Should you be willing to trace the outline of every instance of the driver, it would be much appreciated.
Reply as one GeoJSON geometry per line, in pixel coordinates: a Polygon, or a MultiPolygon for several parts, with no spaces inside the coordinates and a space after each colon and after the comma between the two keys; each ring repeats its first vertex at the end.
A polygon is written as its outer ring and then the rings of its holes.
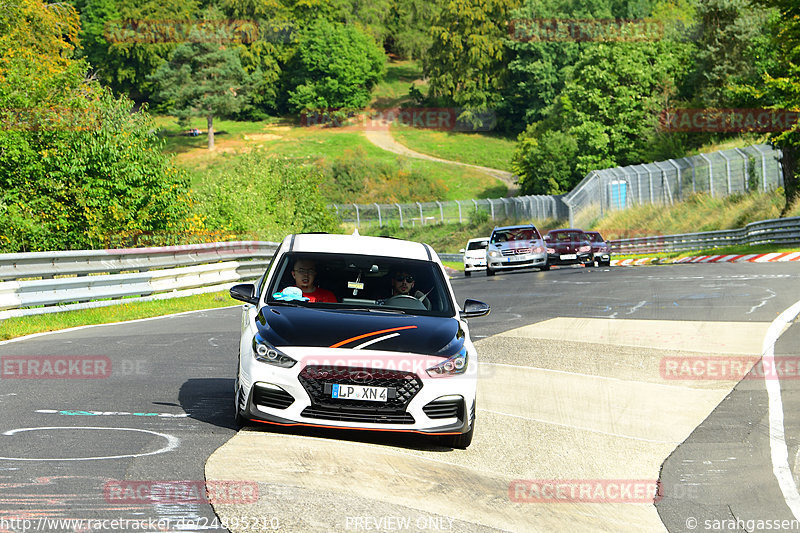
{"type": "Polygon", "coordinates": [[[413,291],[415,283],[415,279],[414,275],[407,271],[403,270],[399,270],[392,273],[391,277],[392,291],[392,296],[408,296],[416,298],[425,304],[425,306],[430,310],[430,303],[427,299],[426,295],[420,291],[413,291]]]}

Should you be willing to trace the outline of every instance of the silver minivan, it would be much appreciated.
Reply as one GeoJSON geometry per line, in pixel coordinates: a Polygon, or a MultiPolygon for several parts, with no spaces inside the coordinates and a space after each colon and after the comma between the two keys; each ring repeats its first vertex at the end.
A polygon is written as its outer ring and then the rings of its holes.
{"type": "Polygon", "coordinates": [[[536,267],[542,270],[548,270],[547,251],[541,234],[535,226],[531,224],[510,226],[495,227],[489,240],[489,245],[486,250],[486,276],[492,276],[499,270],[507,270],[523,268],[536,267]]]}

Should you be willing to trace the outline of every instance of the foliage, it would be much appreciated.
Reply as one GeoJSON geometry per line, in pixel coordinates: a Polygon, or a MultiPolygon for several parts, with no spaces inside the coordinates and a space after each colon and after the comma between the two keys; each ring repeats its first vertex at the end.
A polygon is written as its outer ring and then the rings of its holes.
{"type": "Polygon", "coordinates": [[[384,46],[388,52],[392,53],[402,58],[410,58],[419,59],[423,57],[431,46],[431,37],[429,30],[432,22],[438,15],[439,7],[437,3],[426,0],[395,0],[391,4],[385,20],[386,30],[386,36],[384,40],[384,46]]]}
{"type": "Polygon", "coordinates": [[[517,5],[516,0],[437,0],[438,13],[430,29],[433,44],[423,58],[424,73],[429,79],[428,97],[433,102],[441,102],[446,105],[454,105],[478,112],[493,109],[498,102],[499,96],[498,92],[503,86],[507,58],[503,42],[509,10],[517,5]]]}
{"type": "Polygon", "coordinates": [[[148,116],[144,112],[131,113],[133,103],[125,98],[116,99],[96,82],[84,79],[86,62],[72,58],[77,37],[77,18],[73,9],[65,4],[49,5],[33,0],[23,0],[5,12],[0,22],[0,119],[5,124],[0,134],[0,251],[34,251],[102,247],[109,238],[133,231],[177,232],[186,229],[189,205],[185,180],[162,153],[148,116]]]}
{"type": "Polygon", "coordinates": [[[281,239],[286,233],[317,231],[333,231],[337,226],[334,216],[327,208],[325,199],[318,192],[323,179],[322,174],[312,166],[301,165],[292,160],[268,158],[262,151],[254,151],[240,156],[231,172],[225,172],[224,179],[208,180],[199,185],[197,192],[198,208],[208,228],[263,239],[281,239]]]}
{"type": "Polygon", "coordinates": [[[513,165],[514,171],[520,178],[521,194],[563,194],[569,191],[582,177],[577,173],[573,162],[577,154],[578,148],[575,138],[568,134],[560,131],[548,130],[540,134],[534,124],[520,135],[518,147],[515,153],[513,165]]]}
{"type": "Polygon", "coordinates": [[[332,109],[330,108],[361,109],[369,103],[371,90],[383,76],[385,69],[385,57],[380,47],[364,32],[354,27],[328,21],[324,19],[317,19],[303,34],[296,57],[288,74],[291,78],[288,101],[295,111],[332,109]]]}
{"type": "Polygon", "coordinates": [[[446,186],[439,180],[435,180],[420,172],[403,168],[387,162],[371,161],[363,149],[358,148],[354,150],[346,150],[342,156],[331,161],[323,161],[321,167],[325,179],[320,192],[330,203],[371,203],[379,199],[384,203],[427,201],[433,198],[443,198],[446,194],[446,186]]]}
{"type": "Polygon", "coordinates": [[[182,30],[181,25],[195,19],[198,11],[198,0],[141,0],[134,2],[123,0],[74,0],[81,17],[81,33],[84,55],[94,69],[95,76],[118,93],[125,94],[139,103],[150,100],[156,89],[148,76],[164,63],[178,44],[178,38],[170,38],[162,29],[182,30]]]}
{"type": "Polygon", "coordinates": [[[107,90],[81,111],[92,118],[92,123],[59,125],[50,129],[0,132],[0,189],[3,193],[0,209],[0,248],[4,251],[29,251],[103,247],[124,240],[128,234],[161,232],[173,234],[186,230],[190,206],[185,176],[173,166],[162,152],[150,119],[144,112],[131,113],[132,102],[125,98],[115,99],[107,90]]]}

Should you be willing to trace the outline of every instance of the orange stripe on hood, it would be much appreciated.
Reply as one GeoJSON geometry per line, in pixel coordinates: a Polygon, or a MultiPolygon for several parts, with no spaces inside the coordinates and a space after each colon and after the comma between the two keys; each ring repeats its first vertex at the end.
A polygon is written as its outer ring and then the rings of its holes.
{"type": "Polygon", "coordinates": [[[330,348],[337,348],[354,341],[373,336],[385,333],[408,329],[414,329],[419,326],[413,325],[408,325],[410,326],[405,326],[386,329],[376,331],[360,335],[341,341],[330,346],[330,348]]]}

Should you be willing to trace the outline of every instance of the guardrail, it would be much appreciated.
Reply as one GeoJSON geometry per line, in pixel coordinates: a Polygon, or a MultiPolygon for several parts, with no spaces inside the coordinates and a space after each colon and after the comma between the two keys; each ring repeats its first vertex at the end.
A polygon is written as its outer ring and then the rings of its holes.
{"type": "Polygon", "coordinates": [[[5,318],[105,306],[144,300],[164,299],[225,289],[238,282],[255,279],[263,273],[277,248],[278,243],[253,241],[241,241],[151,248],[0,254],[0,321],[5,318]]]}
{"type": "Polygon", "coordinates": [[[625,239],[609,240],[613,253],[631,254],[665,252],[674,252],[705,249],[736,245],[781,244],[791,244],[800,243],[800,216],[791,218],[773,219],[755,222],[739,229],[625,239]]]}

